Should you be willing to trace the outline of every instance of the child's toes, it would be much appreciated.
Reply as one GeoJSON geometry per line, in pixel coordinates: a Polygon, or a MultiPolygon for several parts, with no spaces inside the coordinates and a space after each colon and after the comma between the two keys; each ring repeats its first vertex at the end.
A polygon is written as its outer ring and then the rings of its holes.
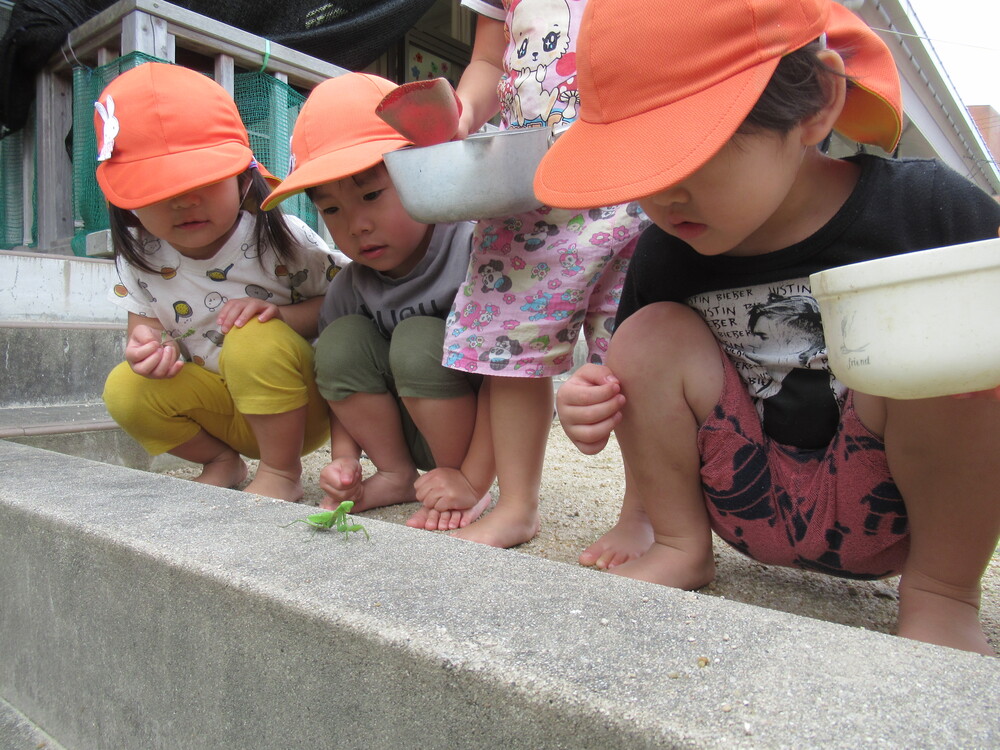
{"type": "Polygon", "coordinates": [[[440,523],[441,512],[435,509],[428,509],[425,524],[424,526],[425,530],[442,530],[440,523]]]}

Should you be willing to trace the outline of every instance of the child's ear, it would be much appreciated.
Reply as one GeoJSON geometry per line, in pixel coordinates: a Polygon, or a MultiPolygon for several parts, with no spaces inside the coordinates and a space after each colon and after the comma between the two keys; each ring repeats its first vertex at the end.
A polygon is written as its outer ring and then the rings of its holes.
{"type": "Polygon", "coordinates": [[[826,102],[821,109],[801,122],[803,145],[812,146],[821,143],[832,130],[843,109],[845,102],[847,81],[843,59],[835,50],[825,49],[818,53],[818,57],[829,71],[824,77],[824,86],[826,90],[826,102]]]}

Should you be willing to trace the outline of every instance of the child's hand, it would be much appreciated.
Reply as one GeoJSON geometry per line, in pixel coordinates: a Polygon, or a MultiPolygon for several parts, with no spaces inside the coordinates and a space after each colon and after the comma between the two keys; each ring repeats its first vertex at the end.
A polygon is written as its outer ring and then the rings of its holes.
{"type": "Polygon", "coordinates": [[[414,484],[417,500],[427,508],[440,511],[471,509],[481,498],[483,493],[477,493],[461,471],[451,468],[436,468],[420,476],[414,484]]]}
{"type": "Polygon", "coordinates": [[[320,487],[326,494],[320,504],[321,509],[335,510],[341,502],[348,501],[359,502],[363,495],[362,470],[359,460],[352,457],[339,457],[334,459],[320,472],[319,483],[320,487]]]}
{"type": "Polygon", "coordinates": [[[223,335],[234,327],[241,328],[251,319],[256,316],[259,321],[263,323],[275,318],[281,319],[280,309],[277,305],[251,297],[228,300],[221,309],[217,318],[217,322],[223,335]]]}
{"type": "Polygon", "coordinates": [[[142,324],[133,327],[125,349],[125,359],[136,374],[152,379],[165,379],[173,377],[183,368],[184,362],[180,358],[179,349],[171,339],[163,340],[164,331],[142,324]]]}
{"type": "Polygon", "coordinates": [[[460,114],[458,126],[452,140],[464,140],[472,132],[476,132],[473,130],[472,115],[472,108],[463,104],[462,114],[460,114]]]}
{"type": "Polygon", "coordinates": [[[604,448],[614,428],[622,419],[621,411],[626,399],[621,393],[620,383],[608,367],[601,365],[588,364],[583,366],[559,387],[556,400],[559,419],[565,433],[581,452],[588,455],[596,454],[604,448]]]}

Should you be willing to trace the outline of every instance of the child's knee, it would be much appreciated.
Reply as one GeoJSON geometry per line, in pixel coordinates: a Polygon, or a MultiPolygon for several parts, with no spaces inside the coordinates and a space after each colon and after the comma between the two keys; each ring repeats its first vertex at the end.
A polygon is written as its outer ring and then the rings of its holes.
{"type": "Polygon", "coordinates": [[[718,345],[707,325],[697,312],[687,305],[671,302],[659,302],[642,307],[620,324],[615,331],[609,354],[609,365],[615,360],[630,360],[636,357],[646,360],[653,358],[667,358],[675,360],[706,349],[717,351],[718,345]]]}
{"type": "MultiPolygon", "coordinates": [[[[425,316],[410,317],[398,325],[394,332],[389,352],[390,367],[397,385],[402,386],[406,383],[418,383],[441,379],[450,380],[449,370],[442,365],[444,334],[444,323],[441,319],[425,316]]],[[[465,377],[458,371],[454,371],[460,379],[465,377]]]]}
{"type": "Polygon", "coordinates": [[[374,393],[384,392],[390,387],[391,379],[389,375],[388,344],[371,320],[361,315],[350,315],[336,319],[322,331],[316,344],[315,355],[315,371],[317,388],[326,401],[340,401],[357,392],[374,393]]]}
{"type": "Polygon", "coordinates": [[[136,374],[131,368],[128,363],[123,361],[116,366],[109,374],[106,379],[102,398],[112,418],[119,423],[129,420],[130,416],[138,406],[139,401],[136,397],[136,393],[146,379],[136,374]]]}
{"type": "Polygon", "coordinates": [[[363,370],[367,372],[380,370],[380,360],[385,356],[380,351],[387,347],[373,321],[361,315],[349,315],[337,319],[323,329],[316,343],[315,354],[315,365],[318,380],[324,381],[363,370]]]}
{"type": "Polygon", "coordinates": [[[273,357],[287,357],[289,351],[295,352],[298,357],[306,349],[310,348],[307,342],[283,321],[273,319],[263,323],[254,318],[241,327],[234,327],[224,336],[220,358],[220,371],[226,367],[249,368],[260,367],[273,357]]]}

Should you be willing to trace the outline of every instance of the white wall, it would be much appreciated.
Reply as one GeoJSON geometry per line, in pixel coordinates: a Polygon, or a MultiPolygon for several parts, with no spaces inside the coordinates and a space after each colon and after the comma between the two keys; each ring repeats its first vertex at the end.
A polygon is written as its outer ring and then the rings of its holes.
{"type": "Polygon", "coordinates": [[[0,251],[0,324],[28,324],[54,322],[123,327],[127,319],[126,313],[107,299],[108,292],[118,280],[113,262],[109,260],[25,252],[0,251]]]}

